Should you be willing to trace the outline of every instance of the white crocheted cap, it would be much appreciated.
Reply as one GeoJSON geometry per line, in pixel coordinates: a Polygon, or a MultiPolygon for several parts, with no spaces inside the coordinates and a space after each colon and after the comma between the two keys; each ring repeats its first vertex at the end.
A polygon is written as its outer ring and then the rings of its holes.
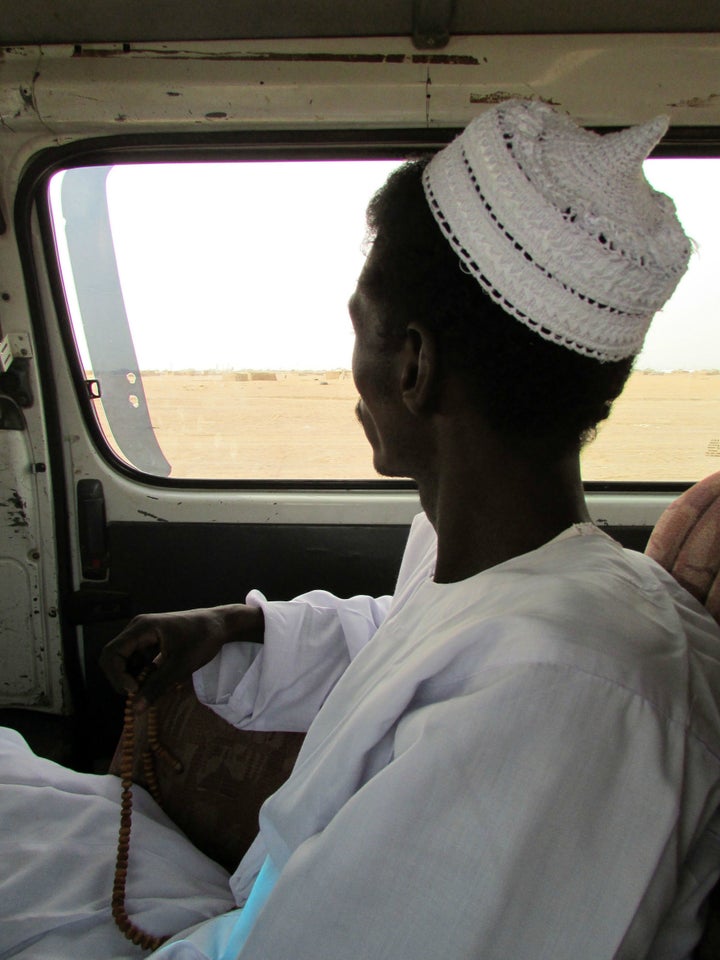
{"type": "Polygon", "coordinates": [[[435,156],[424,172],[424,191],[434,216],[467,268],[505,311],[548,340],[602,361],[617,360],[639,353],[651,319],[670,296],[687,268],[691,247],[678,220],[672,200],[652,188],[643,175],[642,163],[667,129],[667,119],[661,116],[643,125],[603,135],[581,129],[571,118],[538,101],[511,100],[492,108],[473,120],[459,137],[435,156]]]}

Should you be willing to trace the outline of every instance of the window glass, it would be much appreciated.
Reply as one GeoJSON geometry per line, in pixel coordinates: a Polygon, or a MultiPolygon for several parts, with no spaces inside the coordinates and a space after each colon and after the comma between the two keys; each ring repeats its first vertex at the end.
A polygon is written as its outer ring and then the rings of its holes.
{"type": "Polygon", "coordinates": [[[109,444],[123,459],[146,472],[180,478],[307,479],[373,479],[372,459],[353,411],[357,398],[350,373],[353,333],[346,306],[363,263],[366,203],[399,161],[362,160],[128,165],[67,171],[51,181],[50,194],[62,272],[78,352],[87,378],[97,380],[95,410],[109,444]],[[99,255],[98,235],[109,232],[112,257],[99,255]]]}
{"type": "Polygon", "coordinates": [[[613,481],[694,481],[720,468],[720,331],[717,320],[720,292],[720,197],[717,186],[720,175],[720,158],[657,158],[645,162],[645,174],[654,187],[674,198],[682,225],[696,247],[688,270],[668,304],[655,317],[626,388],[615,404],[610,418],[599,427],[597,439],[585,448],[583,456],[583,476],[588,480],[613,481]]]}
{"type": "MultiPolygon", "coordinates": [[[[122,460],[146,473],[182,479],[317,480],[375,479],[369,448],[353,413],[356,396],[350,372],[352,333],[346,306],[363,261],[366,202],[399,161],[340,160],[138,164],[77,168],[53,176],[49,196],[59,260],[79,363],[92,388],[96,417],[109,446],[122,460]]],[[[670,304],[657,316],[628,386],[598,436],[582,453],[585,480],[618,481],[694,480],[720,466],[720,337],[714,332],[714,308],[719,302],[720,206],[716,189],[720,159],[660,159],[647,162],[647,174],[655,186],[674,197],[684,226],[697,245],[691,268],[670,304]]]]}

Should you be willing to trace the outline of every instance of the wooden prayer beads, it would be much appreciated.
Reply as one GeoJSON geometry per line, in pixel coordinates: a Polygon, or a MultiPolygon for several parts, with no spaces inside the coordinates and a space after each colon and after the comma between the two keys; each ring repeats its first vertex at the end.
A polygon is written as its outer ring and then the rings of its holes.
{"type": "MultiPolygon", "coordinates": [[[[122,738],[120,769],[122,789],[120,823],[111,904],[112,914],[116,924],[127,939],[144,949],[155,950],[167,940],[168,936],[155,936],[142,930],[131,921],[126,910],[126,887],[128,871],[130,839],[132,820],[132,781],[135,735],[135,693],[129,693],[126,700],[122,738]]],[[[157,712],[153,706],[147,708],[147,736],[148,748],[143,754],[143,770],[149,791],[156,801],[160,801],[158,784],[152,756],[162,757],[178,772],[182,771],[182,764],[158,742],[157,712]]],[[[140,681],[145,678],[141,674],[140,681]]]]}

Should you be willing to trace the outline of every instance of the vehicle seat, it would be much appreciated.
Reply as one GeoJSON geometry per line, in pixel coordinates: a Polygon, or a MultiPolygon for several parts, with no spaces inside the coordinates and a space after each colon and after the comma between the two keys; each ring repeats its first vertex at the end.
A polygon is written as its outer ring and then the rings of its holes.
{"type": "MultiPolygon", "coordinates": [[[[239,730],[197,700],[191,681],[167,692],[157,700],[155,724],[157,737],[165,750],[151,759],[152,775],[158,801],[165,812],[183,831],[197,848],[232,872],[256,836],[259,810],[265,799],[279,788],[290,774],[305,735],[300,733],[239,730]],[[170,758],[180,761],[181,768],[177,770],[170,758]]],[[[136,716],[133,749],[132,781],[146,787],[151,786],[145,757],[149,744],[148,713],[136,716]]],[[[121,737],[109,769],[110,773],[121,776],[123,741],[121,737]]]]}
{"type": "MultiPolygon", "coordinates": [[[[706,607],[720,625],[720,471],[696,483],[668,506],[658,521],[648,541],[646,553],[664,567],[689,592],[706,607]]],[[[720,956],[720,881],[710,896],[709,912],[704,935],[694,955],[697,960],[718,960],[720,956]]]]}

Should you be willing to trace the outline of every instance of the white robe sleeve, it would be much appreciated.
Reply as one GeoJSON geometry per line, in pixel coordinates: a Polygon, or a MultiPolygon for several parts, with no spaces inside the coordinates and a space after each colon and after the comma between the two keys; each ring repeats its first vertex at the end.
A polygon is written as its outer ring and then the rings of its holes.
{"type": "Polygon", "coordinates": [[[265,731],[306,731],[331,690],[351,661],[370,640],[386,616],[392,597],[358,596],[344,600],[324,591],[313,591],[288,602],[268,602],[259,591],[251,591],[246,603],[262,608],[265,620],[264,644],[228,643],[213,661],[194,675],[194,686],[198,699],[238,728],[265,731]]]}
{"type": "Polygon", "coordinates": [[[239,729],[306,732],[337,681],[350,663],[372,638],[389,613],[391,607],[411,584],[414,576],[429,576],[434,566],[436,539],[434,530],[424,514],[418,514],[413,522],[400,568],[394,596],[339,598],[325,591],[312,591],[287,602],[270,602],[258,591],[252,591],[246,598],[247,603],[262,608],[265,621],[264,644],[228,643],[213,661],[194,675],[195,692],[200,700],[239,729]]]}
{"type": "Polygon", "coordinates": [[[301,843],[291,855],[240,956],[242,960],[335,960],[350,956],[357,960],[395,958],[473,960],[539,960],[598,960],[645,956],[655,927],[668,904],[659,896],[648,916],[638,916],[639,900],[652,896],[657,864],[671,859],[679,808],[675,778],[685,763],[716,763],[643,699],[617,685],[571,669],[541,666],[493,671],[480,689],[410,711],[397,727],[392,760],[347,801],[324,828],[301,843]],[[624,952],[623,944],[630,928],[639,950],[624,952]]]}

